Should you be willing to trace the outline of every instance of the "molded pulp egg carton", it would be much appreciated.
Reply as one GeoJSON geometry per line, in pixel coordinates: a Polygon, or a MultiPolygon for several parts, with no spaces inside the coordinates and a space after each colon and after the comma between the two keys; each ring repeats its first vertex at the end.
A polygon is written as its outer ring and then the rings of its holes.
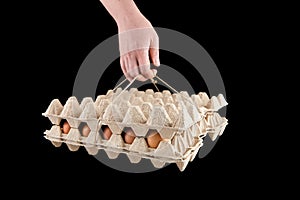
{"type": "Polygon", "coordinates": [[[44,132],[45,138],[51,141],[54,146],[58,147],[65,142],[70,151],[77,151],[82,145],[91,156],[97,154],[99,149],[103,149],[107,154],[110,159],[116,159],[120,153],[125,153],[131,163],[138,163],[143,158],[150,159],[155,168],[162,168],[166,163],[176,163],[180,171],[184,170],[189,162],[194,159],[203,143],[203,138],[207,135],[213,140],[222,134],[227,124],[227,119],[219,115],[217,111],[228,104],[222,94],[209,98],[207,94],[203,92],[191,95],[184,91],[172,94],[168,89],[161,92],[154,92],[151,88],[144,91],[140,91],[136,88],[132,88],[128,90],[118,87],[117,89],[109,90],[106,95],[98,95],[95,101],[90,97],[86,97],[79,103],[75,96],[70,96],[64,105],[57,99],[52,100],[47,110],[43,115],[49,118],[52,124],[52,128],[44,132]],[[149,148],[146,141],[148,130],[156,130],[160,135],[162,139],[156,148],[149,148]],[[121,135],[124,128],[130,127],[136,136],[132,144],[125,143],[121,135]],[[110,138],[106,140],[99,134],[103,125],[110,127],[112,134],[110,138]],[[87,137],[82,136],[79,129],[80,123],[86,123],[91,130],[87,137]],[[69,123],[71,128],[68,134],[63,134],[60,126],[63,119],[69,123]]]}

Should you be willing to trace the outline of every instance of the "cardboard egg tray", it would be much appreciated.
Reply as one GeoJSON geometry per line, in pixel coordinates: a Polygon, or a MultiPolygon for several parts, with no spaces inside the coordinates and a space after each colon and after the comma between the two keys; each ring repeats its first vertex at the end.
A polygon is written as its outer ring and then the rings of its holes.
{"type": "Polygon", "coordinates": [[[53,99],[43,116],[48,117],[52,124],[51,129],[44,132],[45,138],[51,141],[54,146],[59,147],[64,142],[71,151],[77,151],[82,145],[90,155],[96,155],[101,148],[105,151],[110,159],[116,159],[120,153],[125,153],[131,163],[138,163],[143,158],[150,159],[155,168],[162,168],[166,163],[176,163],[180,171],[184,170],[189,162],[194,159],[203,144],[203,139],[207,134],[213,141],[218,136],[222,135],[227,124],[227,119],[220,116],[217,111],[228,104],[222,94],[209,98],[207,94],[203,92],[196,94],[190,95],[185,91],[172,94],[168,89],[161,92],[155,92],[150,89],[143,91],[133,88],[129,90],[118,87],[114,90],[110,90],[104,95],[98,95],[95,101],[90,97],[86,97],[79,103],[75,96],[70,96],[64,105],[57,99],[53,99]],[[147,144],[146,138],[149,137],[148,130],[156,130],[160,135],[162,139],[156,148],[150,148],[147,144]],[[121,135],[124,128],[131,128],[135,134],[135,138],[132,144],[125,143],[121,135]],[[113,134],[107,141],[100,134],[102,126],[108,126],[113,134]],[[87,137],[81,136],[80,127],[83,123],[88,125],[91,130],[87,137]],[[62,120],[66,120],[71,127],[70,131],[66,134],[62,132],[61,124],[62,120]]]}

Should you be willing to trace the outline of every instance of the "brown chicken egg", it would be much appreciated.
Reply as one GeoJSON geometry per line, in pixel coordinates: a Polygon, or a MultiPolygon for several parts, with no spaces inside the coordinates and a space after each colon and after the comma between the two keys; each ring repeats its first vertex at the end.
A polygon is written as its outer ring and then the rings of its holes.
{"type": "Polygon", "coordinates": [[[111,130],[107,127],[105,127],[103,132],[103,136],[105,140],[111,139],[110,138],[112,134],[111,130]]]}
{"type": "Polygon", "coordinates": [[[81,132],[82,134],[82,136],[87,137],[89,134],[91,130],[88,125],[84,125],[81,132]]]}
{"type": "Polygon", "coordinates": [[[162,139],[159,133],[158,132],[153,130],[154,131],[150,131],[149,134],[149,136],[147,138],[147,142],[149,147],[152,148],[157,148],[160,142],[161,140],[162,142],[162,139]]]}
{"type": "Polygon", "coordinates": [[[70,130],[71,128],[68,122],[66,120],[63,124],[62,128],[62,132],[65,134],[67,134],[70,130]]]}
{"type": "Polygon", "coordinates": [[[130,144],[132,144],[135,138],[135,135],[132,129],[128,129],[125,131],[124,138],[125,143],[130,144]]]}

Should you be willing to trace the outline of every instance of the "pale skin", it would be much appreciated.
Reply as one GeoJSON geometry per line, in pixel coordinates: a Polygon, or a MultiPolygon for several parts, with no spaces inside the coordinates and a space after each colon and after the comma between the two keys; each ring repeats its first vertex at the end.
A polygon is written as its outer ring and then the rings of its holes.
{"type": "MultiPolygon", "coordinates": [[[[159,48],[153,48],[149,46],[142,49],[138,49],[125,53],[127,54],[120,55],[120,63],[122,71],[126,78],[130,81],[137,76],[138,76],[137,80],[144,81],[152,78],[156,75],[157,71],[156,69],[150,69],[150,62],[152,62],[154,66],[158,67],[160,65],[159,54],[159,48]]],[[[118,31],[120,35],[120,33],[132,30],[144,28],[150,28],[154,30],[151,24],[140,11],[136,5],[133,0],[100,0],[100,1],[115,21],[118,27],[118,31]]],[[[139,42],[139,41],[133,41],[135,42],[139,42]]],[[[132,41],[128,41],[129,42],[134,42],[132,41]]]]}

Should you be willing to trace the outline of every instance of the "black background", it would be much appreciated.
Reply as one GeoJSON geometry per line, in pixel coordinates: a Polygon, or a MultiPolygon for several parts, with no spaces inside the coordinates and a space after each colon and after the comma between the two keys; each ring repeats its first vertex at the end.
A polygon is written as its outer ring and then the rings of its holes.
{"type": "MultiPolygon", "coordinates": [[[[190,1],[160,1],[156,0],[148,1],[135,1],[142,13],[149,19],[153,26],[173,29],[188,35],[202,45],[216,63],[224,81],[228,101],[227,116],[229,123],[213,150],[203,159],[197,158],[189,164],[184,172],[180,172],[175,164],[153,172],[138,174],[121,172],[108,167],[98,161],[82,148],[76,152],[70,152],[65,145],[57,149],[43,137],[43,132],[51,126],[50,121],[41,115],[47,108],[52,99],[57,98],[63,102],[72,94],[73,84],[78,70],[81,64],[90,51],[105,39],[117,33],[117,26],[111,17],[98,0],[83,1],[53,0],[46,2],[41,1],[27,4],[26,15],[18,18],[18,37],[21,42],[18,49],[23,55],[19,59],[11,60],[12,64],[20,60],[27,65],[20,69],[15,77],[22,82],[17,86],[23,98],[22,102],[17,101],[17,105],[22,106],[22,120],[24,129],[17,140],[20,144],[9,160],[16,162],[13,173],[17,178],[14,184],[24,185],[28,183],[45,189],[51,187],[51,191],[57,189],[69,186],[73,193],[79,192],[83,189],[99,189],[99,193],[105,190],[117,188],[124,192],[128,190],[133,192],[143,188],[146,192],[151,189],[151,195],[157,196],[153,190],[169,194],[178,192],[183,193],[190,190],[197,195],[212,195],[226,187],[224,194],[238,195],[234,193],[237,189],[248,195],[255,195],[264,189],[263,184],[275,178],[264,163],[270,159],[269,150],[259,151],[263,138],[252,137],[254,133],[263,130],[252,124],[256,114],[260,111],[253,94],[267,96],[272,89],[267,81],[262,84],[258,84],[263,78],[260,68],[264,63],[257,64],[259,59],[264,56],[263,51],[263,46],[258,44],[258,40],[265,36],[261,30],[265,27],[262,18],[258,20],[254,18],[253,11],[256,16],[265,11],[260,6],[240,5],[237,10],[236,5],[190,1]],[[246,186],[252,181],[257,183],[250,187],[246,186]],[[57,185],[50,184],[55,180],[57,185]],[[149,184],[153,180],[156,184],[149,184]],[[167,191],[164,187],[172,189],[167,191]]],[[[160,56],[161,62],[177,68],[189,64],[180,58],[162,51],[160,56]]],[[[122,74],[117,60],[114,64],[116,74],[122,74]]],[[[195,83],[195,78],[192,73],[187,73],[186,77],[195,83]]],[[[113,80],[108,81],[105,87],[109,88],[113,80]]],[[[206,90],[205,85],[200,82],[201,86],[206,90]]]]}

